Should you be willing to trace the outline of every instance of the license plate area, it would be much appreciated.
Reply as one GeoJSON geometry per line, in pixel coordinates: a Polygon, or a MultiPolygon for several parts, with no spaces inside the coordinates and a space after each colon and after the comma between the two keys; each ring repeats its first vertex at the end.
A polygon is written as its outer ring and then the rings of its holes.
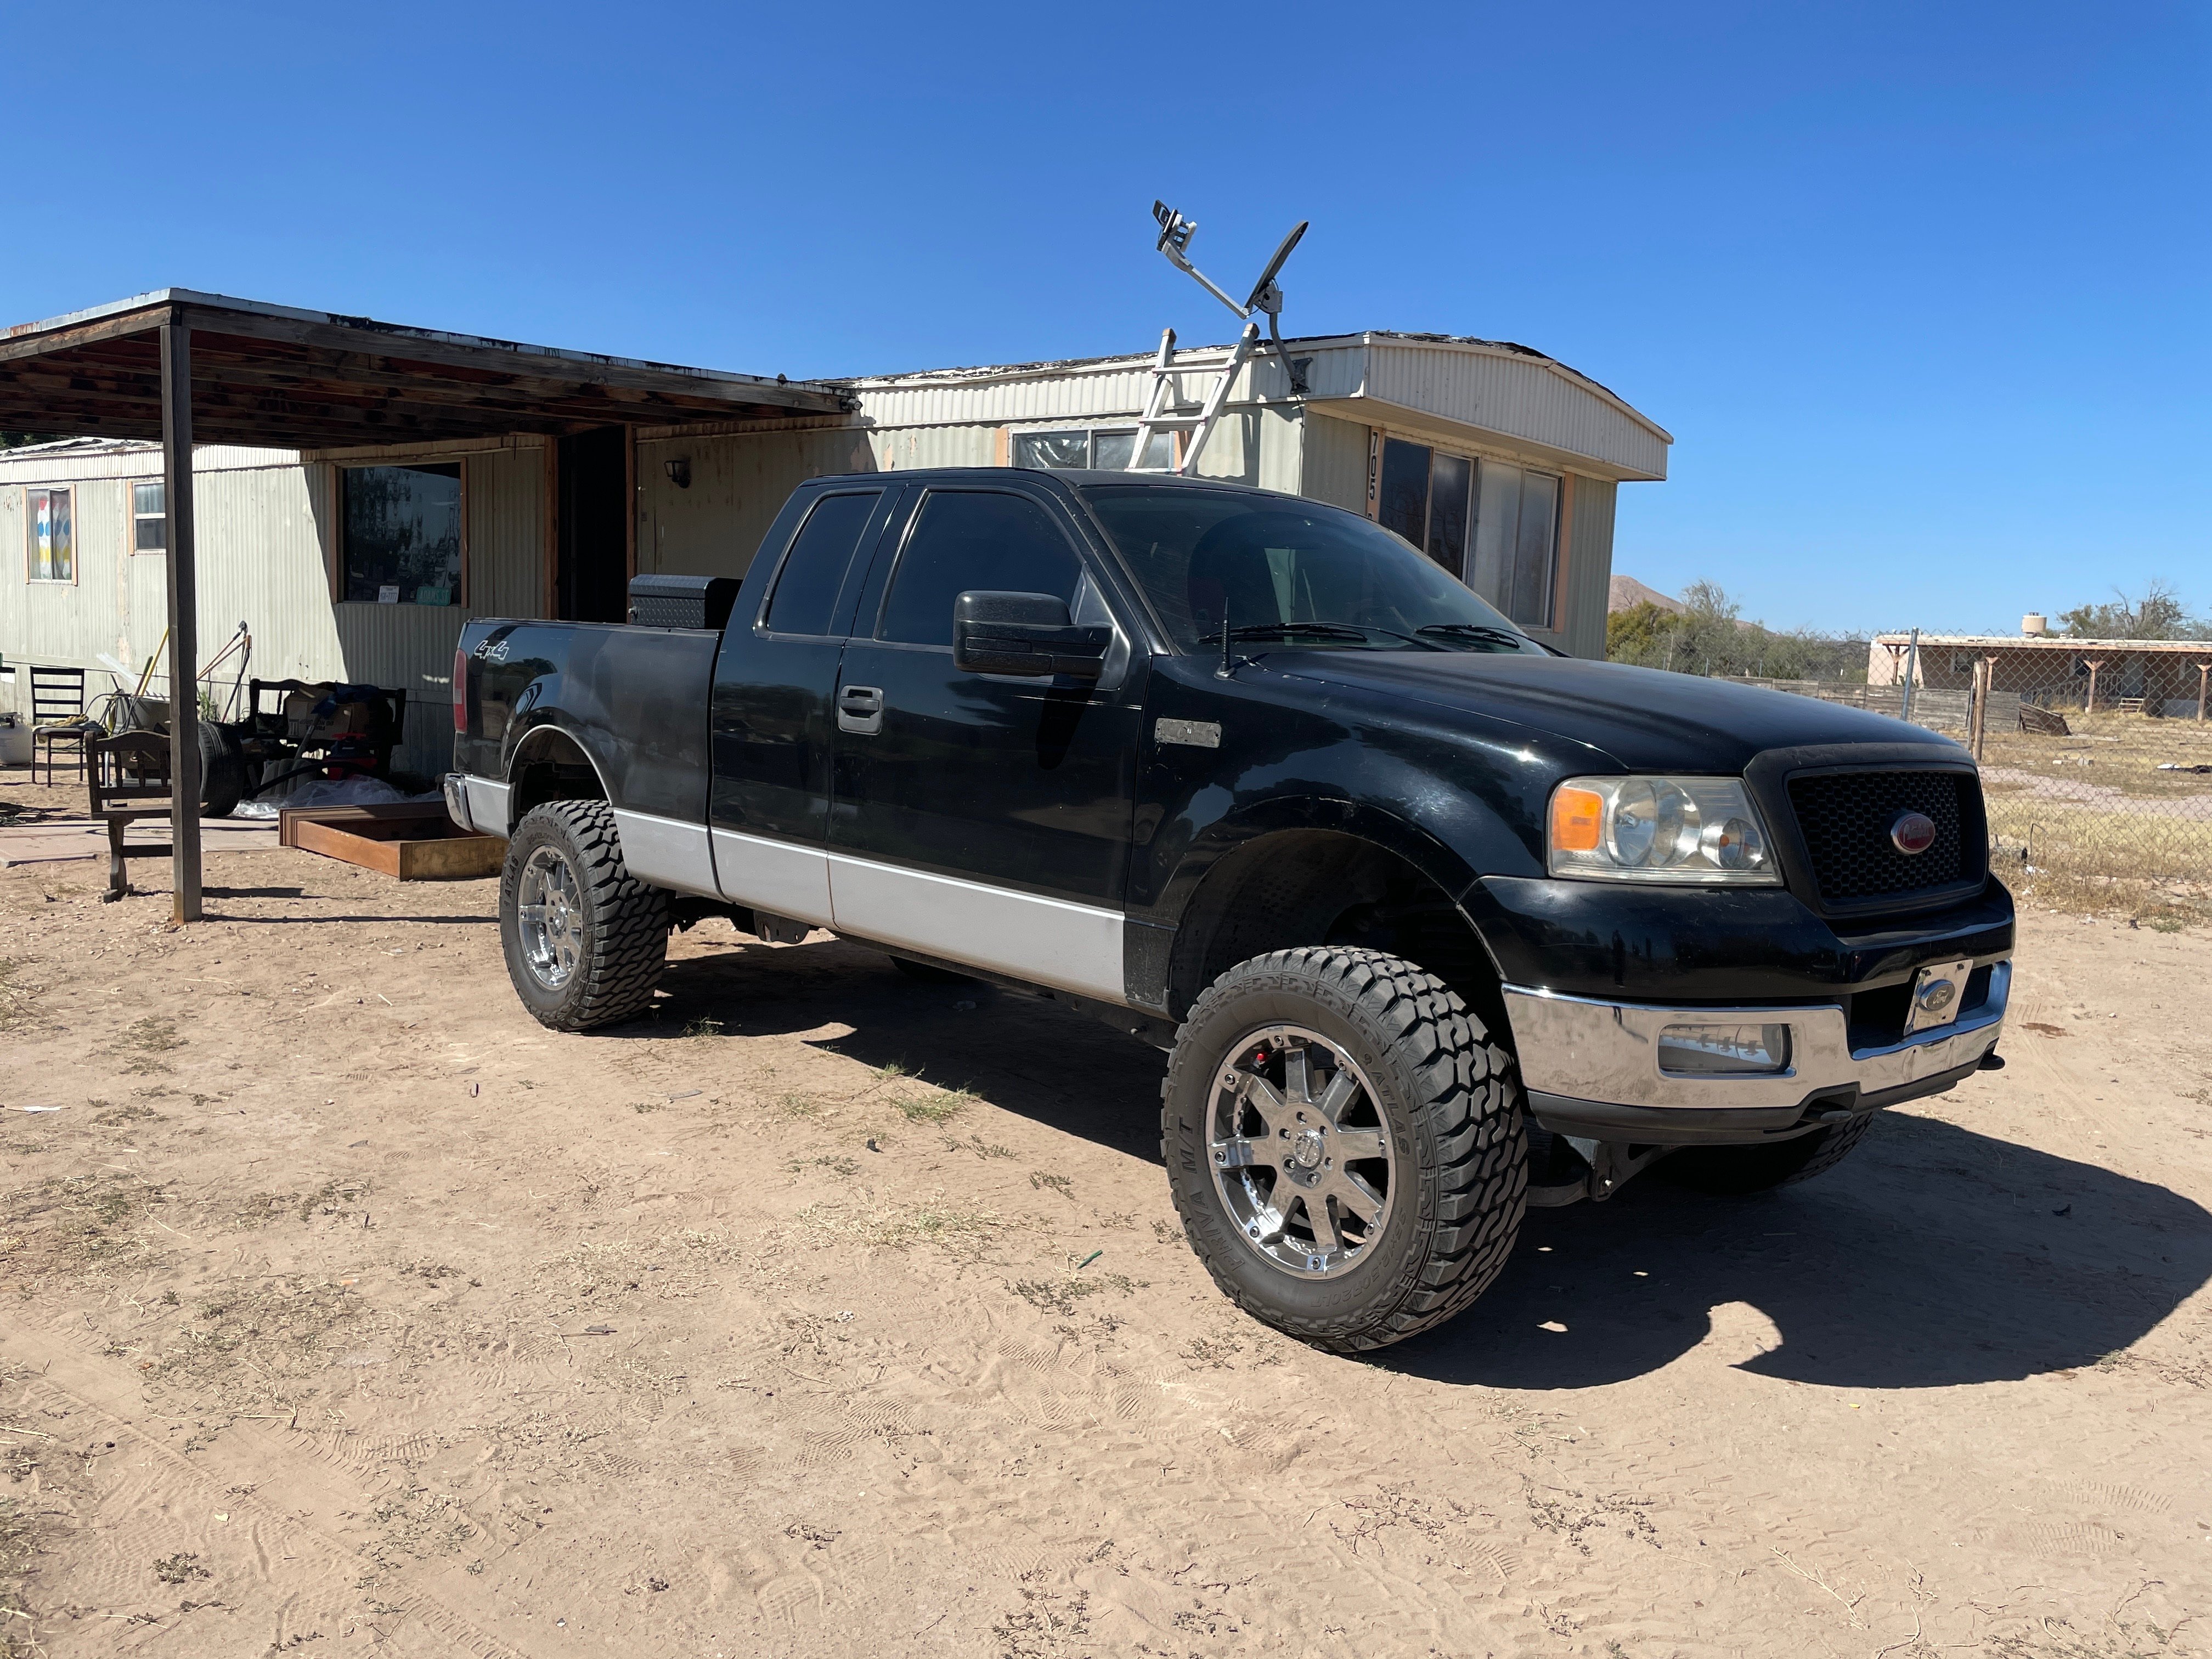
{"type": "Polygon", "coordinates": [[[1973,966],[1972,958],[1924,965],[1918,971],[1912,984],[1904,1030],[1907,1036],[1951,1025],[1960,1013],[1973,966]]]}

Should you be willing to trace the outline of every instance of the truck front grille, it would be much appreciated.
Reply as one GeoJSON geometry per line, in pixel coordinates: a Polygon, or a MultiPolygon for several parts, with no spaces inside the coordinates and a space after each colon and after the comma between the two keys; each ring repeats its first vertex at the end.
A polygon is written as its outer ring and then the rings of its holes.
{"type": "Polygon", "coordinates": [[[1975,778],[1969,774],[1929,770],[1834,773],[1793,778],[1788,791],[1823,902],[1856,904],[1882,897],[1901,897],[1974,879],[1981,876],[1987,853],[1978,832],[1969,838],[1966,826],[1979,824],[1975,778]],[[1891,829],[1901,814],[1923,812],[1936,826],[1936,842],[1923,853],[1908,857],[1892,842],[1891,829]]]}

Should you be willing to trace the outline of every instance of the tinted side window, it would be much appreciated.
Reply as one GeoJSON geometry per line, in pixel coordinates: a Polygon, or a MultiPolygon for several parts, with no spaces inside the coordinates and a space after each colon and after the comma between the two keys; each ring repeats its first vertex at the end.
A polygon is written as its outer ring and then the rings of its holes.
{"type": "Polygon", "coordinates": [[[764,624],[772,631],[819,635],[832,632],[833,612],[842,580],[857,544],[881,496],[878,491],[824,495],[810,512],[781,571],[764,624]]]}
{"type": "Polygon", "coordinates": [[[1063,535],[1042,507],[1023,495],[980,492],[933,492],[927,496],[893,578],[877,636],[884,640],[946,646],[951,645],[953,609],[957,594],[974,589],[1054,594],[1073,604],[1082,575],[1081,564],[1063,535]]]}

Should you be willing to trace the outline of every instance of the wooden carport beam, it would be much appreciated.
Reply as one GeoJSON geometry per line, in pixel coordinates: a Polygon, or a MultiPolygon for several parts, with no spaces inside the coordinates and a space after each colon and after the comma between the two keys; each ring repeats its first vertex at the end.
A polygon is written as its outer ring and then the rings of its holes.
{"type": "Polygon", "coordinates": [[[167,541],[167,594],[169,635],[173,921],[179,926],[202,918],[202,864],[198,814],[201,799],[198,692],[197,611],[190,325],[179,321],[167,320],[159,327],[167,541]]]}

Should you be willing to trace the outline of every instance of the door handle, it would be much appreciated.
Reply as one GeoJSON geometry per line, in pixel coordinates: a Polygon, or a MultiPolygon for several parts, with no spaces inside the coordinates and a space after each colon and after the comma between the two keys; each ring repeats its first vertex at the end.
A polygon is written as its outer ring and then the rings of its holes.
{"type": "Polygon", "coordinates": [[[860,735],[878,735],[881,732],[884,706],[882,689],[870,686],[849,685],[841,688],[837,695],[837,726],[839,731],[860,735]]]}

